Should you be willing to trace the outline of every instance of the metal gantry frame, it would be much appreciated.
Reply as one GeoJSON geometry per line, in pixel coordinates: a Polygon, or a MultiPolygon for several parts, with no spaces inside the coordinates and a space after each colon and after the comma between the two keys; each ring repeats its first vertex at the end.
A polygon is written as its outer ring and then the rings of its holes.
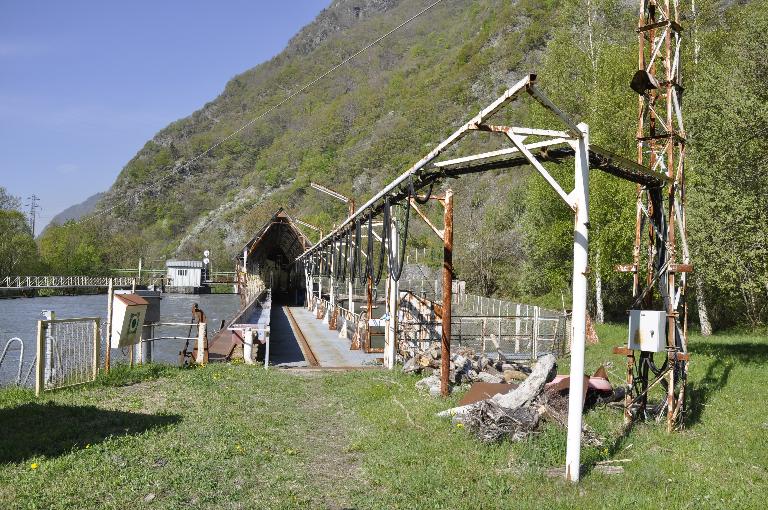
{"type": "Polygon", "coordinates": [[[638,28],[638,68],[630,85],[638,94],[637,163],[665,176],[664,182],[658,184],[638,183],[636,198],[636,221],[632,264],[620,266],[619,270],[633,273],[633,308],[653,309],[660,300],[667,317],[666,331],[667,349],[660,363],[654,363],[652,353],[620,348],[615,351],[627,355],[627,384],[634,391],[628,392],[625,402],[625,422],[628,426],[635,420],[648,416],[660,420],[666,417],[668,431],[682,427],[688,366],[687,331],[688,311],[686,299],[687,275],[692,269],[686,231],[685,194],[685,155],[686,137],[682,113],[681,53],[682,29],[680,22],[680,5],[678,0],[640,0],[638,28]],[[648,394],[658,384],[665,390],[666,397],[652,411],[648,411],[648,394]],[[682,251],[682,264],[677,261],[682,251]]]}
{"type": "MultiPolygon", "coordinates": [[[[666,175],[615,155],[601,148],[590,146],[588,125],[576,123],[560,109],[537,87],[536,75],[528,75],[434,148],[431,152],[394,180],[354,212],[344,222],[296,259],[308,271],[308,261],[336,243],[344,235],[350,235],[357,221],[365,220],[382,212],[386,198],[392,204],[411,199],[410,186],[418,190],[447,178],[503,168],[532,165],[574,213],[573,311],[571,357],[571,381],[569,405],[568,438],[565,474],[569,480],[579,480],[580,444],[582,425],[582,403],[586,317],[589,210],[588,193],[590,166],[637,183],[655,185],[666,181],[666,175]],[[559,129],[494,125],[488,122],[503,108],[526,94],[556,116],[559,129]],[[496,133],[510,144],[508,148],[447,160],[437,160],[443,153],[470,133],[476,131],[496,133]],[[575,188],[568,192],[547,170],[541,161],[574,156],[575,188]]],[[[450,269],[452,243],[444,243],[443,301],[449,304],[451,300],[451,275],[445,279],[446,268],[450,269]]],[[[387,368],[394,368],[394,337],[388,334],[385,361],[387,368]]],[[[450,322],[443,320],[442,343],[450,356],[450,322]]],[[[395,331],[396,310],[390,310],[388,330],[395,331]]]]}

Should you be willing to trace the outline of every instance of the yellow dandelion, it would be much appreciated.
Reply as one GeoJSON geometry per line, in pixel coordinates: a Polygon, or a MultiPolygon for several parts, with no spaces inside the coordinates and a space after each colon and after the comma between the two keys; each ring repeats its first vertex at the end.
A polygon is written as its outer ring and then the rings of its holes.
{"type": "Polygon", "coordinates": [[[464,424],[462,423],[457,423],[456,426],[457,428],[462,429],[464,428],[464,424]]]}
{"type": "Polygon", "coordinates": [[[86,444],[85,449],[89,449],[91,446],[90,444],[86,444]]]}
{"type": "Polygon", "coordinates": [[[32,470],[36,470],[39,466],[38,463],[32,463],[30,466],[30,467],[32,470]]]}

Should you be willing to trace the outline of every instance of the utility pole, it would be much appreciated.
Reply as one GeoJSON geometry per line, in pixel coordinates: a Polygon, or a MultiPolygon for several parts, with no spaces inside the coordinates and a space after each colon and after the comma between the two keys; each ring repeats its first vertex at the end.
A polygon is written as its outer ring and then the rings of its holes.
{"type": "MultiPolygon", "coordinates": [[[[639,49],[638,68],[629,86],[638,94],[637,161],[640,165],[665,174],[668,179],[664,190],[652,189],[638,185],[636,191],[636,220],[632,270],[634,307],[647,310],[657,308],[659,300],[654,299],[658,294],[666,316],[667,351],[656,353],[657,359],[653,365],[653,353],[641,351],[637,360],[633,350],[627,349],[627,382],[631,385],[637,369],[641,388],[649,388],[648,366],[665,366],[655,376],[666,381],[667,431],[682,427],[684,391],[688,368],[687,337],[687,275],[692,269],[686,234],[684,159],[686,154],[686,133],[683,125],[682,98],[683,92],[681,71],[682,35],[680,4],[669,0],[641,1],[637,32],[639,49]]],[[[625,421],[628,425],[635,418],[645,415],[647,392],[640,400],[638,410],[633,414],[633,402],[628,393],[625,402],[625,421]]]]}
{"type": "Polygon", "coordinates": [[[36,203],[41,199],[34,194],[26,198],[30,201],[26,204],[29,208],[29,220],[32,232],[33,239],[35,235],[36,225],[36,217],[37,215],[36,210],[41,207],[36,203]]]}

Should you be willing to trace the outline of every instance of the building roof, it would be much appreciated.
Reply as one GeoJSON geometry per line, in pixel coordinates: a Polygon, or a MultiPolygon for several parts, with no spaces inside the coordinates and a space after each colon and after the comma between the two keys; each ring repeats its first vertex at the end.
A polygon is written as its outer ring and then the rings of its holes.
{"type": "Polygon", "coordinates": [[[294,259],[312,244],[307,237],[296,224],[281,206],[272,217],[243,248],[238,255],[234,259],[242,261],[243,257],[242,253],[247,250],[249,254],[254,252],[261,243],[266,240],[270,240],[278,244],[287,257],[294,259]]]}
{"type": "Polygon", "coordinates": [[[142,305],[148,305],[149,303],[142,297],[136,294],[115,294],[114,297],[121,301],[129,306],[142,305]]]}
{"type": "Polygon", "coordinates": [[[190,261],[170,260],[166,260],[166,267],[187,268],[203,268],[203,261],[190,261]]]}

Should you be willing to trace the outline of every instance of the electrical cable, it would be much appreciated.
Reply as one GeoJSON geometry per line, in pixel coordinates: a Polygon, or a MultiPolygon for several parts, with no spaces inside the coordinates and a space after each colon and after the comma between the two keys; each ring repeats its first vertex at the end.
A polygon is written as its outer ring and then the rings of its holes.
{"type": "MultiPolygon", "coordinates": [[[[384,261],[387,256],[387,252],[386,254],[388,240],[389,230],[385,221],[382,226],[382,230],[378,260],[378,267],[377,271],[375,275],[371,275],[375,286],[378,286],[379,283],[383,274],[384,261]]],[[[371,229],[372,227],[372,221],[371,223],[371,229]]]]}
{"type": "Polygon", "coordinates": [[[385,231],[388,246],[387,255],[390,277],[395,281],[399,281],[404,266],[410,211],[410,199],[415,195],[413,185],[412,178],[409,178],[408,185],[408,195],[406,199],[405,210],[405,218],[403,222],[403,232],[397,227],[397,222],[392,220],[391,204],[389,196],[385,197],[383,211],[385,231]],[[395,249],[400,249],[400,253],[395,253],[395,249]]]}
{"type": "MultiPolygon", "coordinates": [[[[424,199],[420,199],[417,195],[413,194],[413,199],[418,203],[422,205],[423,205],[428,203],[432,195],[433,187],[435,182],[434,180],[430,182],[429,187],[424,199]]],[[[412,182],[411,183],[411,187],[413,187],[412,182]]]]}
{"type": "Polygon", "coordinates": [[[361,261],[362,254],[361,249],[361,223],[359,218],[356,218],[354,225],[354,245],[352,255],[353,255],[351,273],[351,280],[354,282],[362,272],[361,261]]]}

